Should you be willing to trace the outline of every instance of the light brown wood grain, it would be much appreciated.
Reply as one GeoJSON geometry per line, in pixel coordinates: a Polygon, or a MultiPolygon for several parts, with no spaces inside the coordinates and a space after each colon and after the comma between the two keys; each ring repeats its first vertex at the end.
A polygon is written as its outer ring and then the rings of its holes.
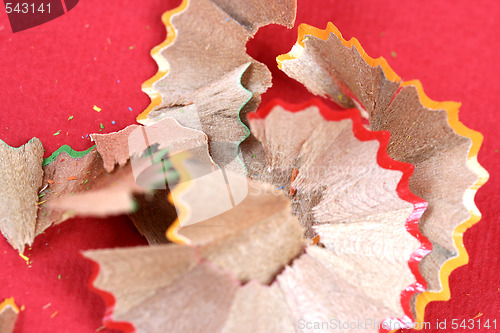
{"type": "MultiPolygon", "coordinates": [[[[201,222],[180,228],[179,232],[191,245],[160,245],[152,249],[144,248],[90,251],[85,254],[100,265],[100,273],[95,285],[99,288],[113,292],[119,304],[114,319],[132,322],[139,332],[159,332],[165,326],[177,329],[198,329],[197,316],[193,311],[203,314],[210,310],[218,312],[211,327],[222,332],[240,331],[259,332],[314,331],[301,328],[300,321],[329,321],[336,319],[345,321],[372,320],[373,324],[365,332],[378,332],[378,324],[390,317],[402,317],[401,292],[416,280],[408,266],[408,260],[420,243],[406,231],[406,220],[413,210],[413,205],[401,199],[396,191],[402,172],[381,168],[376,161],[380,146],[377,140],[360,141],[352,133],[352,120],[326,121],[314,106],[300,112],[290,113],[280,107],[275,107],[265,119],[252,120],[251,125],[265,152],[267,168],[260,170],[259,181],[249,180],[249,192],[244,201],[229,211],[201,222]],[[313,235],[319,235],[319,243],[315,245],[308,241],[309,236],[304,227],[313,235]],[[192,308],[186,309],[187,301],[179,301],[180,294],[188,298],[192,308]],[[295,185],[296,193],[290,197],[288,188],[295,185]],[[218,295],[205,296],[212,290],[220,290],[218,295]],[[204,307],[198,307],[199,302],[205,302],[204,307]],[[172,321],[166,324],[165,317],[172,321]]],[[[196,209],[217,205],[217,196],[208,201],[200,203],[196,209]]]]}
{"type": "Polygon", "coordinates": [[[19,314],[19,310],[14,302],[14,298],[10,298],[3,301],[0,305],[0,332],[5,333],[10,333],[14,332],[14,331],[19,314]]]}
{"type": "MultiPolygon", "coordinates": [[[[166,238],[161,236],[176,217],[175,210],[168,201],[165,193],[164,197],[152,194],[156,189],[153,185],[154,180],[159,177],[165,187],[165,178],[160,175],[145,185],[137,179],[141,176],[134,167],[150,166],[149,157],[143,157],[151,151],[157,152],[167,148],[169,154],[180,153],[190,149],[197,148],[207,161],[213,163],[208,155],[207,136],[201,132],[181,126],[173,118],[165,119],[150,127],[134,125],[119,132],[96,136],[92,135],[98,144],[96,148],[83,157],[74,158],[63,152],[57,156],[53,162],[44,166],[43,192],[36,227],[36,235],[41,233],[47,228],[76,215],[101,217],[136,212],[145,218],[134,218],[134,222],[140,231],[153,243],[166,242],[166,238]],[[154,219],[145,214],[145,209],[152,204],[155,208],[162,207],[170,211],[170,217],[154,219]],[[153,204],[148,200],[150,195],[157,200],[153,204]],[[138,202],[145,207],[138,206],[138,202]],[[134,161],[140,161],[134,165],[134,161]]],[[[154,170],[161,170],[161,165],[154,170]]]]}
{"type": "Polygon", "coordinates": [[[346,47],[335,34],[331,33],[326,41],[311,35],[305,36],[304,47],[296,45],[294,53],[297,58],[282,61],[282,68],[285,73],[303,84],[313,93],[327,97],[345,107],[359,107],[368,119],[372,130],[385,130],[391,133],[388,152],[392,158],[415,165],[415,171],[410,180],[410,188],[412,192],[428,202],[428,208],[420,220],[419,226],[423,234],[432,242],[434,250],[421,261],[420,269],[432,291],[440,291],[439,269],[445,261],[459,255],[453,242],[452,233],[455,227],[468,219],[470,215],[463,203],[463,195],[476,181],[477,177],[467,166],[468,153],[471,146],[471,140],[456,133],[448,123],[445,110],[431,109],[422,104],[416,88],[411,83],[403,85],[399,79],[388,80],[381,66],[372,67],[364,60],[356,46],[346,47]]]}
{"type": "Polygon", "coordinates": [[[102,134],[95,133],[90,135],[91,139],[96,143],[96,147],[103,159],[104,167],[107,172],[112,172],[116,165],[121,166],[126,165],[130,157],[128,142],[128,136],[140,126],[133,124],[117,132],[102,134]]]}
{"type": "Polygon", "coordinates": [[[189,0],[185,9],[171,18],[171,23],[176,32],[175,39],[161,50],[158,56],[168,63],[168,70],[164,76],[152,83],[152,91],[161,97],[162,103],[155,106],[142,123],[151,123],[166,116],[176,118],[182,125],[203,131],[208,135],[211,155],[215,162],[220,166],[225,166],[236,172],[245,173],[244,166],[233,161],[237,158],[239,144],[250,134],[247,127],[246,114],[256,110],[261,100],[261,96],[271,85],[271,73],[266,66],[250,57],[246,52],[246,44],[261,26],[276,23],[292,28],[295,18],[296,0],[267,1],[257,0],[238,2],[223,0],[189,0]]]}
{"type": "Polygon", "coordinates": [[[19,148],[12,148],[0,140],[0,177],[3,183],[0,187],[0,231],[11,245],[22,254],[26,245],[31,245],[35,237],[36,220],[38,212],[38,192],[42,184],[43,173],[42,166],[44,151],[41,142],[35,138],[19,148]]]}
{"type": "Polygon", "coordinates": [[[183,126],[204,132],[207,136],[210,149],[210,154],[215,163],[222,167],[244,174],[245,172],[243,164],[235,160],[237,157],[239,144],[249,135],[249,129],[240,121],[240,111],[253,95],[241,85],[241,77],[251,63],[247,63],[234,69],[197,90],[191,94],[184,96],[173,104],[169,102],[164,102],[148,115],[148,119],[152,122],[156,122],[167,117],[174,118],[183,126]]]}
{"type": "Polygon", "coordinates": [[[7,333],[12,333],[14,330],[18,315],[11,307],[4,307],[0,313],[0,332],[7,333]]]}

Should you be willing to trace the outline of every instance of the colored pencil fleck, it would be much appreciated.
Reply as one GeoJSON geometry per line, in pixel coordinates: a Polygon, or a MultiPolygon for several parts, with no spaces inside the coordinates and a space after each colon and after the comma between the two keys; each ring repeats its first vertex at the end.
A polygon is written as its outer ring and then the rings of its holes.
{"type": "Polygon", "coordinates": [[[291,177],[290,184],[289,194],[290,196],[294,196],[296,193],[296,189],[292,184],[295,180],[299,173],[298,169],[297,168],[293,168],[291,177]]]}
{"type": "Polygon", "coordinates": [[[484,315],[483,314],[482,312],[478,312],[472,319],[476,319],[484,315]]]}
{"type": "Polygon", "coordinates": [[[39,194],[45,191],[49,185],[50,184],[47,184],[38,192],[39,194]]]}
{"type": "Polygon", "coordinates": [[[19,253],[19,254],[22,259],[26,261],[26,264],[28,264],[29,260],[30,259],[21,253],[19,253]]]}

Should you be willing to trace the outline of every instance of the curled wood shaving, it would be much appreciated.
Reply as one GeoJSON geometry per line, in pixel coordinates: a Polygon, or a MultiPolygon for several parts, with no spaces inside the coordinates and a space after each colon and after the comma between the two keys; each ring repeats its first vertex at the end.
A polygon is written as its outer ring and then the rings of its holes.
{"type": "Polygon", "coordinates": [[[42,185],[42,179],[43,175],[42,164],[44,151],[41,142],[35,138],[19,148],[12,148],[0,140],[0,174],[3,184],[0,188],[0,231],[8,241],[19,253],[23,253],[26,245],[31,245],[35,237],[35,229],[38,210],[38,192],[42,185]]]}

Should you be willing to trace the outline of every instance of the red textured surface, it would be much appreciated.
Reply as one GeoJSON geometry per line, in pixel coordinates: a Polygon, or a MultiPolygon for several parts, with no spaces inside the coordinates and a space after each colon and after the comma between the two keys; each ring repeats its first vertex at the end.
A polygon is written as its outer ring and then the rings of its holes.
{"type": "MultiPolygon", "coordinates": [[[[495,332],[493,329],[460,329],[453,331],[449,328],[451,319],[470,319],[481,311],[483,320],[495,320],[500,327],[500,279],[497,274],[500,269],[498,255],[500,251],[500,198],[498,121],[500,117],[497,109],[500,67],[496,54],[500,48],[499,31],[500,3],[493,1],[375,1],[315,1],[299,0],[298,21],[324,28],[329,20],[337,26],[346,38],[356,36],[371,57],[385,56],[392,67],[404,80],[420,78],[428,96],[439,101],[454,100],[463,102],[460,118],[464,124],[483,133],[485,138],[478,160],[491,173],[490,181],[477,193],[476,202],[483,215],[483,220],[465,234],[464,241],[470,255],[470,263],[454,272],[450,278],[452,299],[447,302],[434,302],[427,307],[426,316],[434,328],[422,332],[495,332]],[[436,320],[447,320],[448,330],[435,330],[436,320]]],[[[68,13],[39,27],[14,34],[10,31],[7,15],[0,11],[0,138],[14,146],[19,146],[34,136],[40,138],[49,154],[63,144],[71,144],[74,149],[82,150],[92,145],[84,135],[99,131],[99,124],[104,123],[106,133],[120,129],[134,122],[135,116],[148,105],[149,99],[140,89],[141,83],[153,75],[157,68],[149,53],[150,49],[165,39],[165,30],[160,19],[162,12],[175,6],[181,1],[83,0],[68,13]],[[95,104],[103,110],[99,113],[91,109],[95,104]],[[53,136],[60,129],[61,135],[53,136]]],[[[27,253],[33,262],[30,268],[0,236],[0,298],[15,297],[18,304],[25,305],[15,332],[93,332],[100,327],[105,308],[103,299],[86,289],[86,284],[91,275],[92,264],[79,256],[80,250],[146,244],[126,217],[104,219],[76,219],[46,231],[27,253]]],[[[296,104],[312,97],[305,89],[275,68],[275,56],[288,51],[296,40],[296,31],[277,27],[265,27],[249,45],[250,53],[270,66],[274,75],[274,85],[264,97],[264,102],[277,97],[296,104]]]]}

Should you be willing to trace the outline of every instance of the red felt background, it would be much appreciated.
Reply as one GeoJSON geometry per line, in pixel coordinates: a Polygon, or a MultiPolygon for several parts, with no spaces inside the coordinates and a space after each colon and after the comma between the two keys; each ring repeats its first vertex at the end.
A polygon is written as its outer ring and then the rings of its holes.
{"type": "MultiPolygon", "coordinates": [[[[500,245],[499,167],[500,155],[498,98],[500,67],[497,54],[500,49],[500,3],[493,1],[441,1],[299,0],[297,23],[305,22],[322,28],[331,20],[347,38],[356,36],[371,57],[383,56],[404,80],[420,78],[427,94],[437,101],[454,100],[463,102],[460,117],[464,124],[483,133],[485,138],[478,160],[491,173],[490,181],[477,193],[476,202],[483,215],[482,221],[467,232],[464,238],[470,257],[470,263],[451,274],[451,301],[429,304],[425,319],[431,322],[433,329],[424,332],[452,332],[434,329],[436,321],[459,319],[470,319],[481,311],[483,319],[496,320],[500,328],[500,280],[498,276],[500,245]]],[[[160,19],[163,12],[176,6],[181,0],[106,0],[82,0],[75,8],[63,16],[36,28],[13,34],[4,10],[0,11],[0,138],[14,146],[22,145],[33,136],[40,138],[49,154],[65,143],[80,151],[92,145],[85,135],[98,131],[101,122],[105,133],[120,129],[134,122],[136,115],[148,105],[149,99],[140,89],[141,83],[155,74],[157,67],[149,55],[150,49],[164,40],[166,31],[160,19]],[[99,114],[92,109],[94,104],[103,109],[99,114]]],[[[0,236],[0,300],[14,296],[18,304],[26,306],[17,323],[16,332],[93,332],[100,327],[105,308],[102,299],[88,290],[86,284],[91,274],[91,264],[79,256],[81,250],[146,244],[125,216],[105,219],[75,219],[46,231],[26,253],[32,261],[30,268],[0,236]]],[[[271,26],[261,30],[249,44],[249,53],[272,68],[274,85],[264,97],[264,103],[277,96],[289,102],[301,102],[311,97],[305,89],[276,69],[274,57],[290,49],[296,39],[296,28],[292,30],[271,26]]],[[[491,330],[459,329],[453,332],[495,332],[491,330]]]]}

